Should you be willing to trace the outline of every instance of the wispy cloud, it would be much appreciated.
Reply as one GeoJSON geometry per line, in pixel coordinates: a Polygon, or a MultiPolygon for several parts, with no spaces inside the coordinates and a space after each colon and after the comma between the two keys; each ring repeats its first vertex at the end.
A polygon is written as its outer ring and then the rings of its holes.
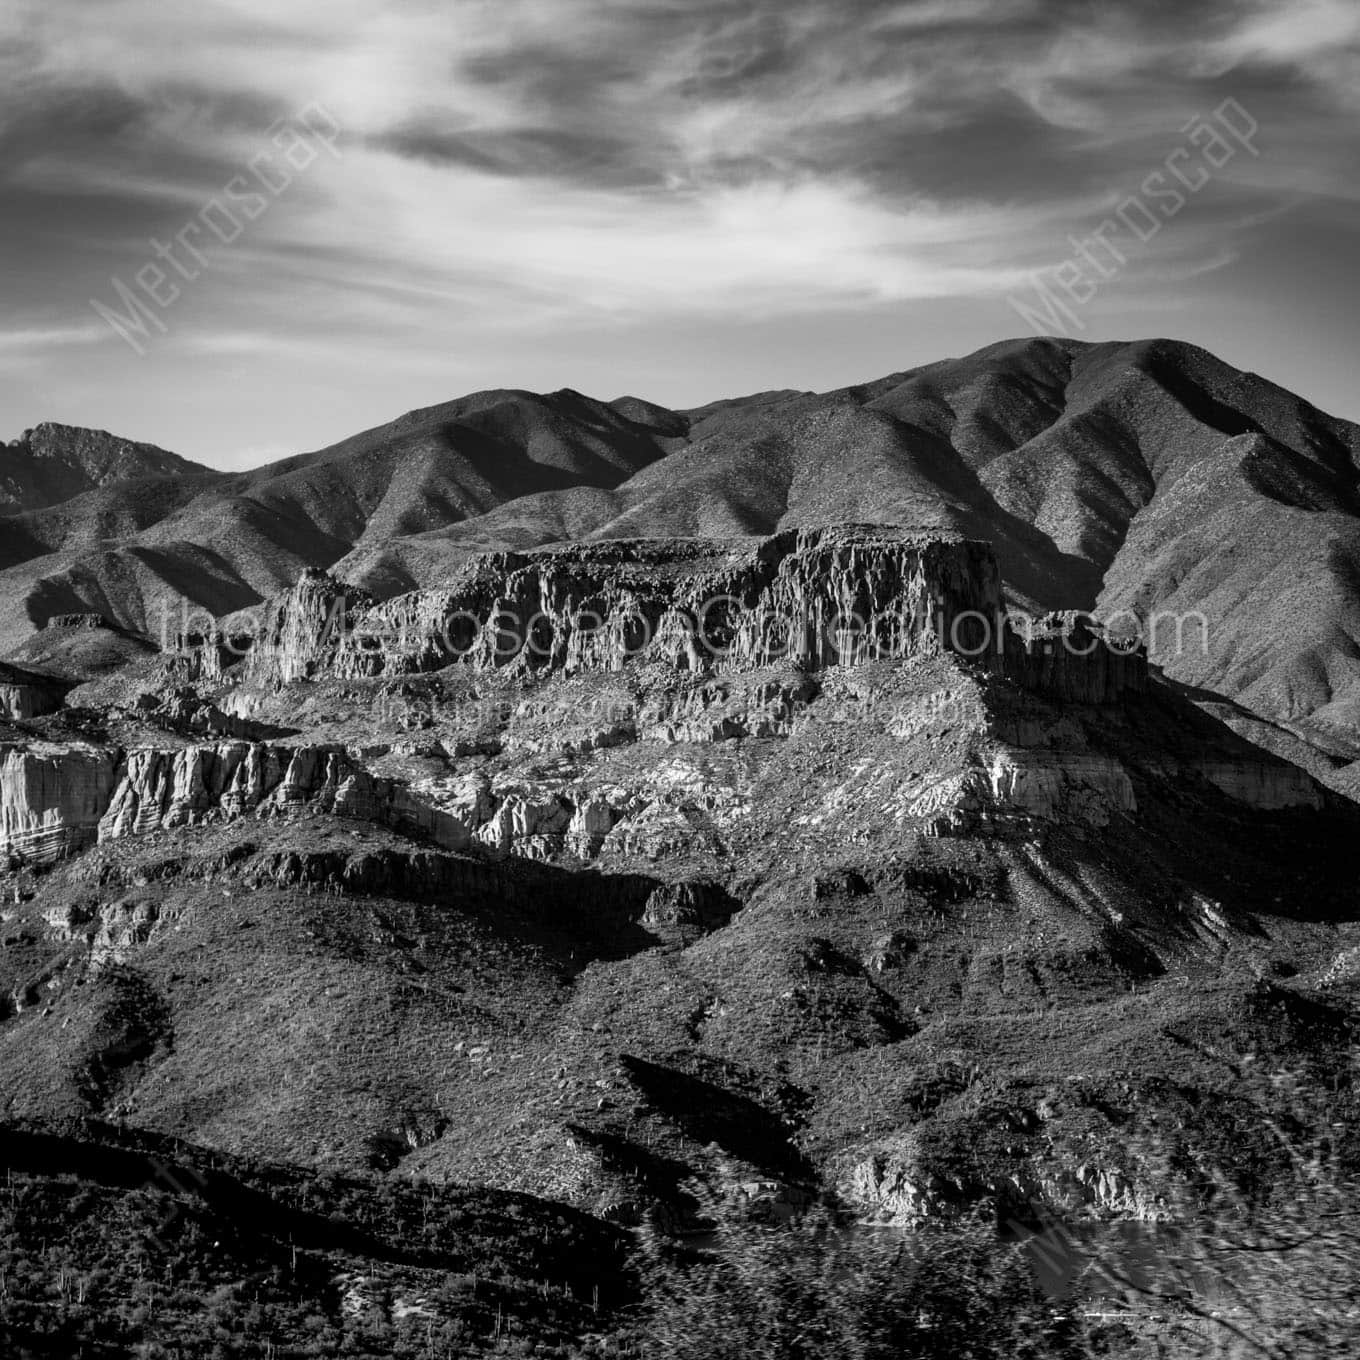
{"type": "Polygon", "coordinates": [[[26,351],[103,343],[110,339],[107,329],[94,322],[68,326],[26,327],[0,330],[0,351],[26,351]]]}
{"type": "MultiPolygon", "coordinates": [[[[997,299],[1166,155],[1185,121],[1231,93],[1261,121],[1264,156],[1235,163],[1123,281],[1138,308],[1181,305],[1185,279],[1209,289],[1299,199],[1347,205],[1360,178],[1351,120],[1357,99],[1360,14],[1352,0],[1188,0],[1174,7],[1071,0],[351,0],[339,11],[331,0],[222,0],[172,7],[159,0],[102,0],[96,24],[80,0],[11,0],[0,14],[0,244],[14,263],[14,304],[78,319],[99,288],[149,259],[147,241],[205,201],[259,148],[272,121],[316,100],[344,127],[344,161],[319,167],[215,264],[183,305],[183,346],[207,357],[212,337],[264,336],[302,361],[354,346],[356,329],[401,365],[436,346],[499,347],[510,362],[515,341],[557,326],[712,325],[935,299],[997,299]]],[[[246,362],[261,347],[220,341],[216,354],[246,362]]]]}
{"type": "Polygon", "coordinates": [[[93,322],[68,325],[26,325],[0,329],[0,375],[10,375],[17,379],[58,361],[63,354],[74,348],[84,349],[105,343],[112,338],[107,328],[93,322]]]}

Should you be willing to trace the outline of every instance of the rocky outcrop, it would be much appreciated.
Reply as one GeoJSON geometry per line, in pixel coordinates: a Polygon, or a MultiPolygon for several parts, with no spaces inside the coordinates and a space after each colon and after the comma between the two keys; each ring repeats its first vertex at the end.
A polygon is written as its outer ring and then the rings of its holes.
{"type": "Polygon", "coordinates": [[[241,659],[241,652],[233,655],[227,638],[219,631],[208,633],[185,633],[177,636],[161,663],[165,684],[176,687],[201,683],[215,685],[223,680],[230,666],[241,659]]]}
{"type": "Polygon", "coordinates": [[[85,848],[95,841],[99,824],[117,782],[118,753],[88,745],[37,744],[0,749],[0,861],[48,863],[85,848]]]}
{"type": "Polygon", "coordinates": [[[913,1227],[959,1213],[976,1196],[964,1182],[921,1170],[889,1155],[878,1154],[857,1162],[842,1182],[840,1190],[847,1202],[855,1206],[868,1222],[913,1227]]]}
{"type": "Polygon", "coordinates": [[[371,608],[374,599],[367,592],[345,585],[319,570],[308,569],[292,589],[271,603],[257,622],[245,662],[245,679],[258,683],[282,684],[311,677],[340,647],[353,626],[353,621],[371,608]]]}
{"type": "Polygon", "coordinates": [[[374,776],[353,763],[341,747],[322,746],[287,748],[243,740],[170,749],[139,748],[126,751],[82,745],[39,744],[8,748],[0,759],[0,854],[13,863],[50,863],[95,842],[249,816],[272,817],[304,812],[367,820],[426,837],[445,848],[465,848],[472,840],[463,821],[418,799],[402,784],[374,776]]]}
{"type": "Polygon", "coordinates": [[[115,630],[116,626],[102,614],[91,612],[87,613],[59,614],[50,616],[41,626],[43,630],[115,630]]]}
{"type": "Polygon", "coordinates": [[[642,923],[664,937],[683,939],[694,933],[701,933],[725,923],[738,905],[718,883],[706,880],[689,880],[664,884],[653,891],[645,902],[642,923]]]}
{"type": "Polygon", "coordinates": [[[71,683],[0,662],[0,718],[22,720],[43,716],[62,708],[66,695],[72,687],[71,683]]]}
{"type": "Polygon", "coordinates": [[[214,704],[201,698],[193,686],[182,686],[167,694],[145,692],[137,697],[132,710],[138,718],[179,735],[202,738],[212,737],[257,740],[286,734],[286,730],[269,727],[223,711],[214,704]]]}
{"type": "Polygon", "coordinates": [[[286,748],[248,742],[230,742],[213,745],[196,745],[173,751],[146,749],[128,751],[119,768],[119,779],[99,824],[99,840],[251,815],[274,816],[303,811],[361,819],[419,832],[450,848],[460,848],[469,842],[461,823],[417,801],[402,785],[375,777],[352,763],[342,748],[321,746],[286,748]]]}
{"type": "Polygon", "coordinates": [[[1137,639],[1111,638],[1089,616],[1079,612],[1062,612],[1031,619],[1012,616],[1004,645],[1004,674],[1024,688],[1067,703],[1106,704],[1118,702],[1127,693],[1145,693],[1150,685],[1146,650],[1137,639]]]}
{"type": "Polygon", "coordinates": [[[999,570],[988,545],[954,536],[880,526],[839,525],[787,532],[765,540],[729,542],[694,540],[618,542],[521,553],[492,553],[473,559],[446,589],[414,592],[374,606],[365,593],[318,572],[307,572],[294,589],[272,604],[245,666],[247,680],[274,685],[326,673],[345,678],[418,673],[461,662],[477,669],[507,668],[516,674],[620,670],[632,663],[659,662],[681,673],[719,676],[788,662],[806,672],[950,651],[1031,688],[1074,703],[1110,703],[1148,684],[1144,653],[1106,638],[1085,615],[1052,615],[1017,630],[1005,619],[999,570]]]}
{"type": "Polygon", "coordinates": [[[1166,1216],[1165,1204],[1122,1170],[1086,1162],[1076,1165],[1022,1163],[998,1174],[975,1179],[944,1175],[921,1166],[911,1153],[881,1151],[853,1163],[841,1181],[840,1192],[870,1224],[912,1228],[955,1216],[980,1202],[991,1201],[1000,1213],[1028,1218],[1036,1213],[1153,1222],[1166,1216]]]}
{"type": "Polygon", "coordinates": [[[407,673],[438,668],[458,659],[483,668],[509,666],[521,671],[619,669],[632,660],[662,660],[681,670],[743,670],[786,659],[811,669],[943,649],[998,655],[987,643],[1001,604],[1000,578],[989,548],[973,541],[869,525],[799,530],[756,542],[665,541],[608,543],[526,554],[494,553],[475,559],[446,590],[416,592],[367,610],[352,589],[311,572],[276,606],[247,671],[252,678],[283,680],[328,669],[342,676],[407,673]],[[350,627],[337,630],[333,620],[347,610],[350,627]]]}

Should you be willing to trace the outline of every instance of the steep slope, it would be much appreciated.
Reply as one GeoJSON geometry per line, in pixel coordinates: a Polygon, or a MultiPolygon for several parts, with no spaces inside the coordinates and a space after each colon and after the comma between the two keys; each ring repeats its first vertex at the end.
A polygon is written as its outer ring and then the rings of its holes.
{"type": "Polygon", "coordinates": [[[1360,755],[1360,427],[1328,417],[1287,392],[1189,345],[1164,340],[1100,344],[1038,338],[1014,341],[830,393],[772,392],[675,413],[630,396],[606,404],[572,393],[490,392],[420,411],[331,447],[234,477],[208,474],[94,490],[63,504],[15,515],[0,562],[0,639],[12,646],[51,614],[99,611],[124,628],[158,635],[180,630],[186,605],[221,615],[280,592],[306,567],[324,567],[381,597],[450,581],[471,554],[560,543],[658,536],[750,536],[839,521],[896,523],[992,542],[1014,602],[1033,611],[1092,607],[1148,641],[1152,657],[1176,681],[1222,695],[1344,754],[1360,755]]]}
{"type": "MultiPolygon", "coordinates": [[[[1242,1093],[1220,1101],[1222,1054],[1342,1070],[1359,940],[1351,858],[1360,811],[1198,712],[1130,656],[1039,646],[1009,671],[938,642],[928,620],[997,609],[1001,581],[983,544],[840,525],[759,544],[619,543],[472,564],[454,605],[541,610],[540,657],[413,658],[390,629],[382,653],[330,644],[313,577],[282,607],[254,681],[202,684],[201,696],[293,731],[275,743],[92,738],[73,713],[42,719],[5,750],[4,821],[16,867],[0,962],[0,1075],[10,1118],[112,1117],[230,1151],[355,1172],[378,1167],[551,1196],[628,1221],[653,1210],[686,1215],[685,1178],[788,1205],[828,1192],[871,1219],[907,1223],[987,1200],[1134,1218],[1152,1212],[1151,1168],[1125,1155],[1130,1108],[1164,1119],[1204,1156],[1239,1137],[1242,1093]],[[809,623],[840,602],[874,620],[844,654],[815,645],[772,656],[764,618],[780,610],[809,623]],[[721,621],[722,653],[705,657],[663,620],[718,589],[746,616],[721,621]],[[584,638],[569,606],[599,611],[600,628],[584,638]],[[628,616],[653,624],[651,643],[625,633],[628,616]]],[[[373,610],[392,623],[402,599],[373,610]]]]}
{"type": "Polygon", "coordinates": [[[152,445],[124,440],[106,432],[43,422],[7,445],[0,444],[0,516],[57,504],[87,491],[154,477],[205,474],[210,470],[152,445]]]}
{"type": "Polygon", "coordinates": [[[688,412],[690,444],[609,492],[555,492],[512,502],[463,524],[358,550],[336,566],[338,573],[386,594],[394,583],[437,584],[472,552],[547,543],[664,534],[760,533],[845,519],[950,528],[993,543],[1014,600],[1030,609],[1093,608],[1147,637],[1153,658],[1175,679],[1238,699],[1269,717],[1308,722],[1352,742],[1360,712],[1356,558],[1360,505],[1360,428],[1326,416],[1266,380],[1239,372],[1196,347],[1169,341],[1092,345],[1066,340],[1024,340],[828,394],[774,393],[688,412]]]}
{"type": "Polygon", "coordinates": [[[579,485],[612,486],[661,456],[684,434],[684,418],[639,408],[642,422],[569,390],[545,397],[519,392],[484,393],[409,414],[329,448],[238,475],[187,476],[186,471],[132,488],[101,489],[53,508],[19,516],[2,554],[0,637],[12,646],[53,614],[97,611],[126,628],[159,636],[187,606],[220,614],[255,602],[287,586],[307,567],[328,566],[359,544],[448,524],[533,493],[579,485]]]}

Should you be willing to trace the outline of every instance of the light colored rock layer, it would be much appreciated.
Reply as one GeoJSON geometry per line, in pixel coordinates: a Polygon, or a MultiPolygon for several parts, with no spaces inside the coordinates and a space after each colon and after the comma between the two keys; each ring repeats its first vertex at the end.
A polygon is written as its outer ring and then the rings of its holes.
{"type": "Polygon", "coordinates": [[[94,843],[160,830],[256,815],[268,817],[304,811],[368,820],[427,835],[445,848],[465,848],[471,841],[462,821],[423,802],[398,783],[373,776],[353,763],[341,748],[320,746],[293,749],[240,741],[162,750],[143,748],[126,752],[82,746],[39,745],[7,749],[0,764],[0,856],[21,862],[46,864],[94,843]]]}
{"type": "Polygon", "coordinates": [[[9,747],[0,754],[0,861],[10,858],[35,862],[50,862],[94,843],[99,823],[117,782],[118,753],[86,745],[35,744],[27,747],[9,747]]]}

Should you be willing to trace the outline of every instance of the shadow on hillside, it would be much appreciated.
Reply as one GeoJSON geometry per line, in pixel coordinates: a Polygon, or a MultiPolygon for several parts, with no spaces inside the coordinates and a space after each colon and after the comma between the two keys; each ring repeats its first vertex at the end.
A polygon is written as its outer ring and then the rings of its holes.
{"type": "MultiPolygon", "coordinates": [[[[459,1272],[489,1273],[493,1257],[536,1285],[553,1277],[581,1293],[603,1285],[614,1295],[621,1285],[622,1240],[616,1230],[566,1205],[515,1192],[448,1186],[406,1191],[381,1178],[318,1176],[300,1169],[245,1161],[148,1131],[80,1120],[57,1128],[0,1123],[0,1165],[12,1176],[66,1178],[111,1189],[149,1192],[166,1202],[158,1234],[168,1239],[178,1236],[177,1220],[185,1218],[232,1245],[238,1254],[270,1262],[296,1276],[313,1273],[320,1284],[332,1281],[334,1263],[298,1255],[308,1251],[322,1258],[338,1253],[386,1263],[459,1272]],[[413,1215],[424,1225],[433,1217],[458,1230],[415,1233],[406,1219],[413,1215]]],[[[493,1281],[482,1284],[493,1296],[500,1290],[493,1281]]]]}
{"type": "Polygon", "coordinates": [[[748,1163],[773,1178],[812,1181],[816,1174],[810,1163],[790,1141],[788,1128],[776,1115],[748,1097],[679,1070],[624,1053],[620,1060],[632,1084],[653,1108],[700,1145],[715,1144],[725,1152],[748,1163]]]}
{"type": "Polygon", "coordinates": [[[1100,747],[1123,763],[1132,781],[1138,809],[1133,821],[1103,835],[1116,837],[1120,869],[1148,902],[1166,901],[1188,931],[1191,926],[1190,903],[1196,898],[1228,917],[1237,930],[1270,934],[1269,917],[1315,922],[1360,920],[1354,888],[1354,847],[1360,839],[1360,807],[1318,785],[1305,769],[1239,735],[1217,717],[1196,707],[1191,698],[1207,692],[1162,681],[1142,701],[1124,706],[1118,723],[1106,725],[1097,733],[1100,747]]]}

